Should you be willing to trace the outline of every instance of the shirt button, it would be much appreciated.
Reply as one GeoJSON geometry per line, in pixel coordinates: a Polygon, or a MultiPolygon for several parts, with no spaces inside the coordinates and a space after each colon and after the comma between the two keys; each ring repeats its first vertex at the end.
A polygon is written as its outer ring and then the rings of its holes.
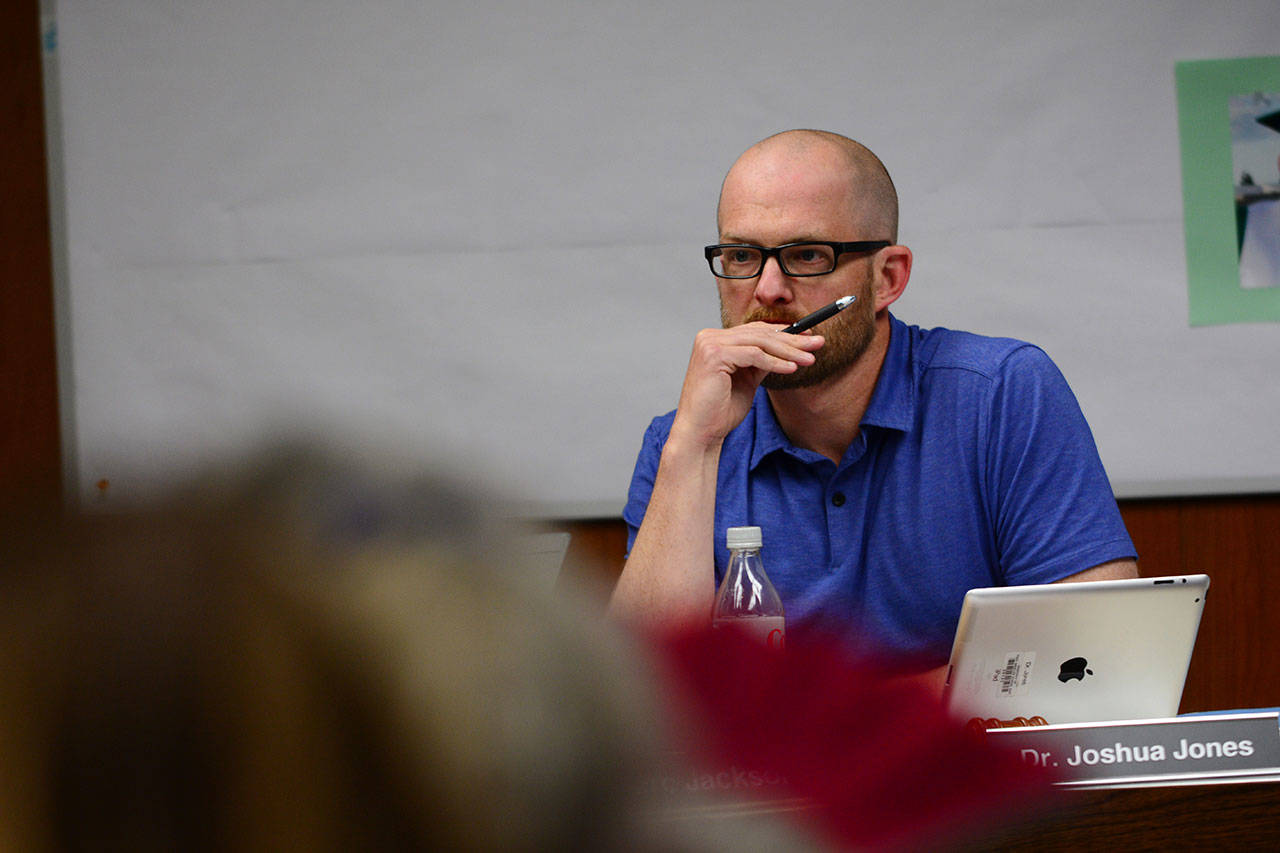
{"type": "Polygon", "coordinates": [[[842,492],[837,492],[832,495],[832,504],[836,507],[840,507],[844,505],[846,498],[842,492]]]}

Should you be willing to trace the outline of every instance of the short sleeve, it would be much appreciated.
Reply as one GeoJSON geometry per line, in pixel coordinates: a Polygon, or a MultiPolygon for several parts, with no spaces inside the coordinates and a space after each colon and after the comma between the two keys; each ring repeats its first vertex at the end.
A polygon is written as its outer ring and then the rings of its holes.
{"type": "Polygon", "coordinates": [[[1003,579],[1008,585],[1052,582],[1107,561],[1136,557],[1083,412],[1060,371],[1042,350],[1028,344],[1013,351],[1005,360],[991,391],[987,475],[994,501],[995,535],[1003,579]]]}
{"type": "Polygon", "coordinates": [[[639,528],[644,518],[654,485],[663,447],[669,434],[672,414],[653,419],[646,431],[633,473],[623,514],[628,530],[626,550],[629,554],[639,528]]]}

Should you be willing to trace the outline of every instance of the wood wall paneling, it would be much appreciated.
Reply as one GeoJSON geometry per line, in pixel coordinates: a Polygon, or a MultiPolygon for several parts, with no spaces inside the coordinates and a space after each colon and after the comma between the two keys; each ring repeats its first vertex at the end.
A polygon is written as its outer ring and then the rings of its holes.
{"type": "MultiPolygon", "coordinates": [[[[1121,501],[1121,511],[1140,556],[1140,570],[1144,576],[1201,573],[1211,575],[1211,587],[1180,710],[1215,710],[1280,706],[1280,644],[1272,630],[1280,617],[1280,495],[1259,496],[1121,501]]],[[[622,569],[627,531],[620,520],[563,523],[573,536],[561,582],[582,581],[601,600],[622,569]]]]}
{"type": "Polygon", "coordinates": [[[60,433],[57,388],[54,312],[45,147],[38,3],[34,0],[0,4],[0,136],[0,394],[4,394],[0,412],[0,504],[33,500],[37,496],[57,499],[61,478],[60,433]]]}

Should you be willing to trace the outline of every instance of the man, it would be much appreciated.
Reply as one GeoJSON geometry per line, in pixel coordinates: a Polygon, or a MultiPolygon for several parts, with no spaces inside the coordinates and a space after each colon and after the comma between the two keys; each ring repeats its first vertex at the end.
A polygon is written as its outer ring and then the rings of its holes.
{"type": "Polygon", "coordinates": [[[719,290],[723,327],[698,333],[676,411],[654,421],[645,438],[624,515],[630,529],[629,555],[612,600],[614,613],[644,622],[706,620],[725,561],[724,529],[746,523],[763,527],[765,566],[786,607],[789,639],[822,629],[860,636],[931,665],[945,664],[964,592],[975,586],[1136,577],[1135,556],[1083,415],[1061,375],[1041,350],[1023,342],[907,326],[888,313],[909,282],[913,253],[897,242],[897,197],[891,179],[874,153],[852,140],[829,132],[802,130],[773,135],[744,152],[724,179],[718,211],[719,244],[706,250],[719,290]],[[786,334],[784,326],[847,294],[856,294],[855,304],[805,335],[786,334]]]}

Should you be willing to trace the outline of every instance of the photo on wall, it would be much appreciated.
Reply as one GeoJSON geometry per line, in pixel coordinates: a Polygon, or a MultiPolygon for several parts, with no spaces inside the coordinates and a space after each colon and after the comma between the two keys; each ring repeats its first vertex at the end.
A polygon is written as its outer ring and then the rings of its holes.
{"type": "Polygon", "coordinates": [[[1230,110],[1240,286],[1246,289],[1280,286],[1280,92],[1258,92],[1234,96],[1229,101],[1230,110]]]}
{"type": "Polygon", "coordinates": [[[1194,326],[1247,322],[1280,322],[1280,57],[1250,58],[1178,62],[1175,69],[1181,154],[1190,325],[1194,326]]]}

